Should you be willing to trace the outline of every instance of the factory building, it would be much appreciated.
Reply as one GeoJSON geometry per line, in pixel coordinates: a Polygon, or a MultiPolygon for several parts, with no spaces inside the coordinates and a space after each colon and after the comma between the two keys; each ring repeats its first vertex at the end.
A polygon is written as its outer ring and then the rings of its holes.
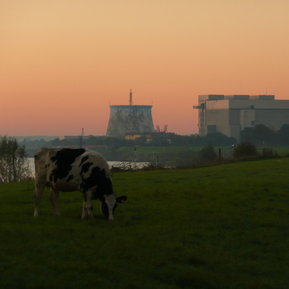
{"type": "Polygon", "coordinates": [[[133,105],[132,100],[132,92],[130,91],[129,105],[110,105],[110,116],[108,125],[107,130],[107,136],[123,138],[122,137],[129,135],[145,134],[154,132],[154,128],[152,116],[152,105],[133,105]]]}
{"type": "Polygon", "coordinates": [[[233,137],[239,140],[240,138],[240,133],[244,128],[253,127],[259,124],[262,124],[276,131],[284,124],[289,124],[289,100],[276,100],[274,95],[200,95],[198,105],[193,107],[199,110],[199,135],[205,135],[217,132],[221,133],[229,137],[233,137]]]}

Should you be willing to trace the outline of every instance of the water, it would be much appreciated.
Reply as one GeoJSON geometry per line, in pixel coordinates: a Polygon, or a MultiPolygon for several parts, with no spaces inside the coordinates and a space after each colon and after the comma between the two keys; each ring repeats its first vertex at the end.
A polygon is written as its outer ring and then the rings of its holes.
{"type": "MultiPolygon", "coordinates": [[[[144,168],[150,165],[150,163],[148,162],[141,162],[123,161],[124,162],[118,161],[108,161],[108,164],[110,168],[119,168],[124,170],[133,169],[131,170],[136,170],[144,168]]],[[[33,176],[35,175],[34,158],[28,158],[29,166],[30,169],[33,176]]]]}

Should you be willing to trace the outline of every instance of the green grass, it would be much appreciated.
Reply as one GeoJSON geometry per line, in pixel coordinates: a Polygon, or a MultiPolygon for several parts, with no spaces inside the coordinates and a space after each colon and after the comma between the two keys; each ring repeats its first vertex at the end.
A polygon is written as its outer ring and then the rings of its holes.
{"type": "Polygon", "coordinates": [[[99,212],[98,203],[95,203],[96,219],[80,220],[81,202],[81,193],[63,193],[60,198],[61,217],[53,216],[47,192],[44,196],[39,218],[33,218],[33,183],[25,183],[0,185],[0,288],[68,288],[97,288],[102,289],[115,288],[140,289],[156,288],[173,289],[177,288],[216,289],[267,289],[271,288],[282,289],[289,288],[289,187],[288,177],[289,159],[274,159],[265,161],[245,162],[195,169],[116,173],[112,176],[117,195],[125,194],[129,197],[128,202],[117,209],[115,221],[109,222],[103,219],[99,212]]]}

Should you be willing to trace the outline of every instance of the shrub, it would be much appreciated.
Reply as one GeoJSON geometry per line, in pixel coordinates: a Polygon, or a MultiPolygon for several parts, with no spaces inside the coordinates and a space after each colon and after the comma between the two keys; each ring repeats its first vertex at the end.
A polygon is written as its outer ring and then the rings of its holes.
{"type": "Polygon", "coordinates": [[[275,151],[271,148],[263,148],[262,153],[262,157],[265,158],[270,158],[277,157],[277,155],[276,151],[275,151]]]}
{"type": "Polygon", "coordinates": [[[242,142],[234,148],[233,154],[235,158],[250,157],[258,156],[257,155],[257,150],[255,145],[249,142],[242,142]]]}
{"type": "Polygon", "coordinates": [[[200,156],[200,161],[202,162],[206,162],[215,161],[217,158],[217,154],[212,146],[207,146],[202,148],[199,154],[200,156]]]}

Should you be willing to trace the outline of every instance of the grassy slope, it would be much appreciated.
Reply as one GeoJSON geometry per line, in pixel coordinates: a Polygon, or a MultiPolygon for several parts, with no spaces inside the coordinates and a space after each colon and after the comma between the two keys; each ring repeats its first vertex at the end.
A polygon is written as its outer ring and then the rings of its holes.
{"type": "Polygon", "coordinates": [[[104,288],[164,288],[168,289],[179,288],[218,288],[222,289],[231,288],[250,289],[265,288],[289,288],[288,274],[289,264],[289,198],[288,175],[289,159],[275,159],[266,161],[247,162],[189,170],[181,170],[117,173],[113,177],[116,192],[128,195],[129,201],[118,208],[115,222],[105,221],[98,213],[98,204],[96,204],[97,218],[90,220],[80,220],[81,202],[80,193],[63,193],[60,199],[61,217],[51,216],[51,208],[46,194],[43,199],[43,205],[39,218],[32,218],[32,205],[33,185],[29,183],[1,185],[0,190],[1,201],[0,206],[0,288],[104,288]]]}

